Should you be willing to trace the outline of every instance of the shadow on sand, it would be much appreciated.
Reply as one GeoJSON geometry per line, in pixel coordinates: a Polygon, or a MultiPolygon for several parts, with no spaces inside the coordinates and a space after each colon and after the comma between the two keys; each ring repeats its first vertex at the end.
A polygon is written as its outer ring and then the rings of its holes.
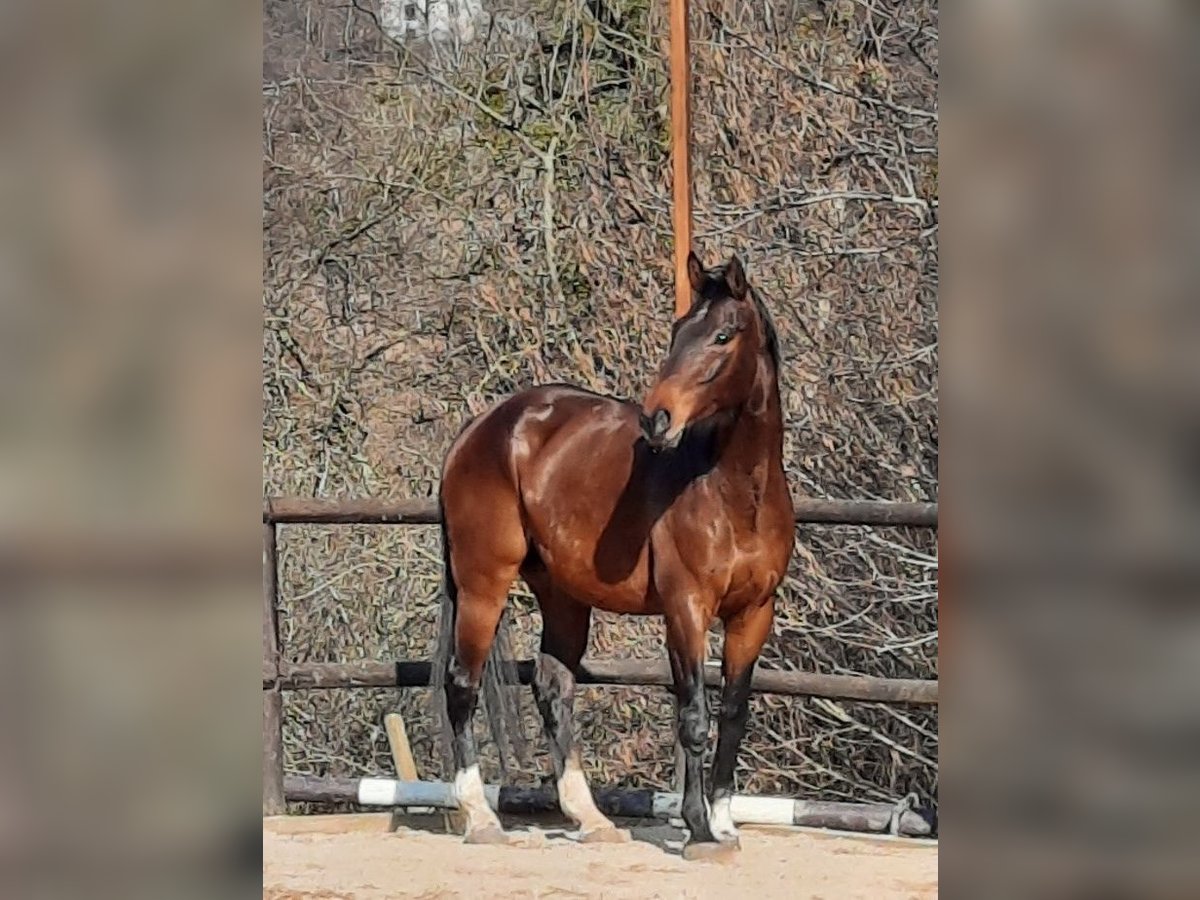
{"type": "MultiPolygon", "coordinates": [[[[547,814],[543,816],[523,815],[519,817],[500,815],[506,831],[512,834],[514,847],[537,847],[560,843],[578,843],[578,830],[560,817],[547,814]]],[[[687,835],[682,829],[658,820],[632,819],[614,819],[615,826],[630,831],[633,841],[651,845],[671,856],[680,856],[687,835]]],[[[454,821],[454,813],[441,811],[425,814],[415,814],[396,809],[392,814],[389,831],[404,829],[434,834],[457,834],[461,829],[454,821]]]]}

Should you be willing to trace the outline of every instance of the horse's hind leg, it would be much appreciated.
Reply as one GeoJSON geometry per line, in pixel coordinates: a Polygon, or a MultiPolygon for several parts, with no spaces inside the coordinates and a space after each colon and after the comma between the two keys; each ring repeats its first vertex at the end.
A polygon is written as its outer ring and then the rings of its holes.
{"type": "Polygon", "coordinates": [[[456,591],[453,650],[447,665],[445,688],[447,715],[452,729],[456,773],[454,785],[459,807],[466,820],[465,839],[466,843],[507,843],[508,839],[497,816],[488,804],[480,772],[471,724],[478,697],[483,670],[524,551],[524,538],[519,530],[491,527],[477,534],[451,534],[450,551],[456,591]]]}
{"type": "Polygon", "coordinates": [[[631,838],[628,832],[616,828],[610,820],[599,811],[586,781],[574,735],[573,706],[577,670],[587,645],[591,610],[554,589],[543,572],[525,572],[526,578],[538,598],[543,618],[543,631],[540,654],[536,664],[533,688],[536,702],[542,716],[554,763],[559,800],[563,813],[579,825],[581,842],[626,841],[631,838]]]}

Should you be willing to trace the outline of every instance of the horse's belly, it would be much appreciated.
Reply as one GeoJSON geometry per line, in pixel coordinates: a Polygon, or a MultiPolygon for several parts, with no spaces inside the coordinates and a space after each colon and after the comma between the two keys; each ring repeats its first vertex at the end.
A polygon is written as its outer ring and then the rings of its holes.
{"type": "Polygon", "coordinates": [[[556,586],[576,600],[591,607],[615,613],[648,615],[660,613],[648,595],[648,568],[644,547],[639,555],[627,550],[624,559],[610,551],[606,556],[604,540],[585,536],[570,537],[568,528],[559,533],[546,535],[534,541],[541,563],[556,586]]]}
{"type": "Polygon", "coordinates": [[[640,482],[634,473],[634,448],[639,434],[635,420],[624,408],[599,399],[589,400],[592,416],[579,415],[559,424],[553,435],[542,442],[520,472],[521,496],[528,537],[554,584],[580,602],[607,611],[630,614],[655,614],[648,597],[648,530],[640,482]]]}

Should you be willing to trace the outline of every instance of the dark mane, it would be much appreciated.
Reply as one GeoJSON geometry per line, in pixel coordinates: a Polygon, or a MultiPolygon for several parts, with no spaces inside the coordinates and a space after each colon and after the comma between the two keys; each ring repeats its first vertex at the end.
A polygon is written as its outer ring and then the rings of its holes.
{"type": "Polygon", "coordinates": [[[765,340],[769,354],[775,367],[777,376],[781,373],[781,354],[778,336],[773,321],[761,296],[755,288],[751,287],[750,292],[760,317],[765,334],[765,340]]]}
{"type": "MultiPolygon", "coordinates": [[[[732,295],[725,279],[724,268],[706,271],[704,284],[697,301],[686,315],[673,323],[670,344],[673,348],[678,331],[683,322],[701,314],[714,302],[730,298],[732,295]]],[[[750,294],[759,315],[764,331],[766,348],[775,367],[777,377],[781,372],[781,354],[778,335],[769,312],[758,291],[751,285],[750,294]]]]}

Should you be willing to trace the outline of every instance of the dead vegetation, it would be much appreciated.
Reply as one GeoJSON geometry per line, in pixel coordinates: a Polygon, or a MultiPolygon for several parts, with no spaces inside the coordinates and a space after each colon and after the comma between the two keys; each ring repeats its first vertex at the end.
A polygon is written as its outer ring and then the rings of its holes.
{"type": "MultiPolygon", "coordinates": [[[[665,5],[644,0],[580,0],[487,7],[495,19],[523,26],[483,28],[468,46],[398,45],[381,33],[370,0],[342,2],[266,3],[264,44],[264,491],[280,495],[429,497],[444,450],[464,420],[504,394],[539,381],[563,380],[631,398],[642,394],[667,341],[671,301],[665,5]]],[[[776,318],[785,354],[786,455],[794,491],[824,497],[930,500],[937,496],[937,9],[932,2],[692,0],[697,248],[710,260],[738,251],[776,318]]],[[[798,549],[763,665],[920,678],[937,677],[936,535],[917,529],[798,527],[798,549]]],[[[428,657],[434,634],[439,570],[436,528],[294,527],[281,530],[283,652],[298,661],[428,657]]],[[[911,790],[937,798],[937,714],[930,709],[759,697],[738,776],[742,789],[834,799],[893,799],[911,790]]],[[[291,693],[285,700],[286,767],[292,772],[341,775],[392,771],[381,718],[393,707],[404,712],[422,771],[434,773],[427,690],[291,693]]],[[[664,786],[671,782],[671,704],[662,691],[594,688],[580,692],[579,725],[591,769],[601,783],[664,786]]],[[[590,651],[593,656],[660,656],[658,621],[598,617],[590,651]]],[[[515,601],[531,649],[538,625],[526,593],[515,601]]],[[[542,751],[523,772],[531,780],[550,773],[542,751]]]]}

